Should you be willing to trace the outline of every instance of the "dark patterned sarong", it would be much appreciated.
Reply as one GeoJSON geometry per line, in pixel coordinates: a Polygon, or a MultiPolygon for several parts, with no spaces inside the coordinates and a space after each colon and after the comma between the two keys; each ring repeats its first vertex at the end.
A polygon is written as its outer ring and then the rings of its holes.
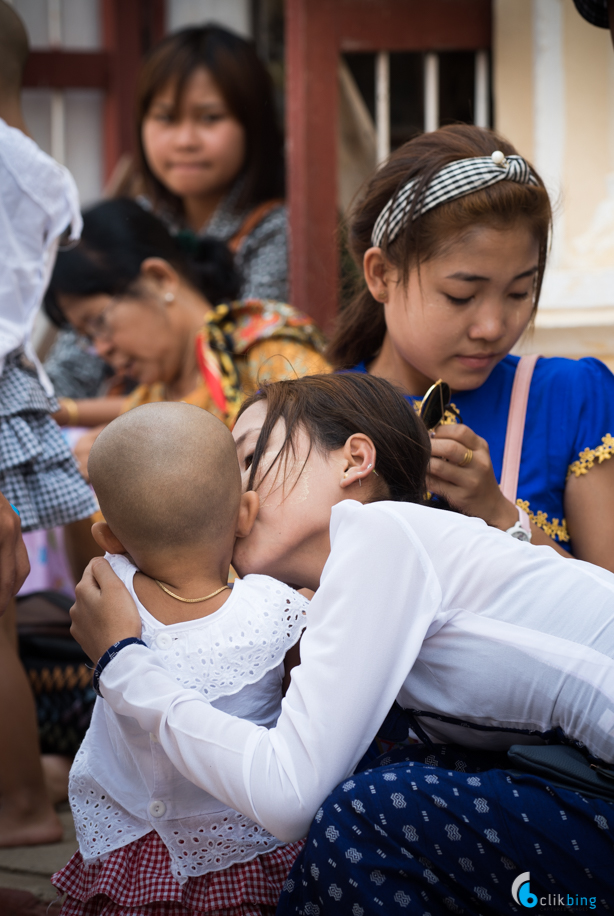
{"type": "Polygon", "coordinates": [[[379,759],[380,766],[360,772],[340,784],[317,813],[303,850],[285,883],[277,912],[278,916],[364,916],[404,914],[436,916],[447,913],[488,916],[525,912],[525,907],[513,901],[511,884],[524,872],[530,873],[530,892],[538,897],[533,913],[614,912],[614,804],[582,796],[574,791],[550,787],[545,780],[532,775],[512,776],[506,771],[506,755],[486,754],[450,746],[431,749],[418,745],[398,749],[379,759]]]}

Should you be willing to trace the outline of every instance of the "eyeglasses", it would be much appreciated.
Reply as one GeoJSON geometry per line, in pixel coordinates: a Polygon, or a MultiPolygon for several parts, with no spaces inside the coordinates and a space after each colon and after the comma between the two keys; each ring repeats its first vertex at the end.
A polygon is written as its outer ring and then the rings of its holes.
{"type": "Polygon", "coordinates": [[[446,413],[453,414],[459,422],[463,422],[455,406],[451,404],[451,390],[449,385],[440,379],[431,386],[426,393],[421,403],[418,413],[429,431],[432,431],[444,420],[446,413]]]}
{"type": "Polygon", "coordinates": [[[109,326],[107,318],[108,314],[114,303],[112,302],[103,309],[98,315],[86,318],[81,324],[80,330],[92,343],[97,340],[109,340],[112,335],[112,332],[109,326]]]}

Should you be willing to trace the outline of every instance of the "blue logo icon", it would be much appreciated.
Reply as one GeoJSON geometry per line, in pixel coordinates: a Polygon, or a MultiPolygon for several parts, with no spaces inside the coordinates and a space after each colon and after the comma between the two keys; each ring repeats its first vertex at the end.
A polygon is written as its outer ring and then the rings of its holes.
{"type": "Polygon", "coordinates": [[[512,887],[512,895],[515,902],[527,908],[532,908],[536,906],[538,902],[537,896],[530,891],[530,872],[525,872],[518,876],[514,881],[512,887]]]}

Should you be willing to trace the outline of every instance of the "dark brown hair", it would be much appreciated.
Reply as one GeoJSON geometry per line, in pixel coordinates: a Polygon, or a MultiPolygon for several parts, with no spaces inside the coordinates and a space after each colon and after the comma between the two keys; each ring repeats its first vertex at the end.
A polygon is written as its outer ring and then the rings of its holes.
{"type": "Polygon", "coordinates": [[[61,295],[85,297],[103,294],[114,296],[139,293],[139,281],[143,262],[152,257],[165,259],[180,276],[212,304],[233,301],[239,294],[240,280],[234,266],[232,256],[224,242],[209,238],[193,240],[186,251],[182,247],[182,235],[171,236],[166,226],[156,217],[142,208],[136,201],[120,198],[101,202],[83,213],[83,229],[79,241],[74,247],[59,250],[49,285],[44,297],[44,307],[47,315],[56,326],[64,328],[69,326],[59,304],[61,295]]]}
{"type": "Polygon", "coordinates": [[[252,43],[221,27],[208,25],[183,29],[168,36],[154,48],[146,59],[140,75],[137,94],[138,163],[145,191],[156,209],[162,208],[180,217],[183,213],[181,200],[159,181],[149,167],[142,141],[142,124],[155,97],[171,83],[175,87],[175,109],[179,105],[186,83],[198,68],[206,68],[211,74],[231,112],[244,128],[246,136],[246,156],[242,175],[244,180],[238,208],[246,208],[267,200],[284,197],[285,180],[282,135],[277,123],[272,81],[267,70],[258,57],[252,43]]]}
{"type": "MultiPolygon", "coordinates": [[[[414,219],[413,215],[433,177],[445,166],[460,159],[489,156],[498,149],[506,155],[516,155],[515,147],[494,132],[469,125],[457,124],[421,135],[403,145],[373,174],[349,219],[348,246],[361,276],[364,253],[372,246],[371,237],[374,224],[386,204],[411,179],[417,179],[417,190],[405,227],[392,243],[383,242],[382,249],[388,261],[401,272],[403,282],[407,283],[410,270],[439,253],[452,238],[477,225],[508,227],[523,221],[529,226],[539,244],[539,262],[534,293],[534,308],[537,308],[546,261],[552,217],[549,198],[542,181],[534,170],[539,185],[524,185],[511,181],[501,181],[491,186],[447,202],[414,219]]],[[[352,301],[341,311],[326,356],[334,367],[349,368],[375,357],[382,345],[386,329],[383,306],[374,299],[362,280],[359,289],[352,301]]]]}
{"type": "Polygon", "coordinates": [[[14,9],[5,2],[0,0],[0,83],[3,93],[15,95],[20,92],[24,68],[29,54],[29,45],[27,32],[21,18],[14,9]]]}
{"type": "Polygon", "coordinates": [[[295,456],[297,432],[304,429],[310,440],[310,447],[329,452],[343,447],[350,436],[360,432],[371,439],[377,451],[375,484],[372,501],[385,499],[421,503],[425,502],[426,486],[425,479],[431,450],[429,437],[425,427],[408,401],[391,383],[378,377],[352,373],[341,373],[334,375],[319,375],[268,383],[244,402],[238,416],[258,401],[266,401],[267,414],[255,448],[251,466],[248,488],[254,489],[260,463],[273,429],[280,418],[284,421],[286,432],[284,442],[270,465],[259,477],[260,483],[281,459],[287,468],[288,459],[295,456]]]}

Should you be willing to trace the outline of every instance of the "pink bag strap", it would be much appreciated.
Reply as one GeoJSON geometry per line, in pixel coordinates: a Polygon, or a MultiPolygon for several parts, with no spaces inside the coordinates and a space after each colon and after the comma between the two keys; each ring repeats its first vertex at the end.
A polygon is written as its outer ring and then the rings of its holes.
{"type": "Polygon", "coordinates": [[[540,357],[537,353],[521,357],[516,369],[512,390],[509,409],[500,487],[504,496],[513,503],[516,503],[517,490],[525,423],[529,392],[532,377],[536,363],[540,357]]]}

